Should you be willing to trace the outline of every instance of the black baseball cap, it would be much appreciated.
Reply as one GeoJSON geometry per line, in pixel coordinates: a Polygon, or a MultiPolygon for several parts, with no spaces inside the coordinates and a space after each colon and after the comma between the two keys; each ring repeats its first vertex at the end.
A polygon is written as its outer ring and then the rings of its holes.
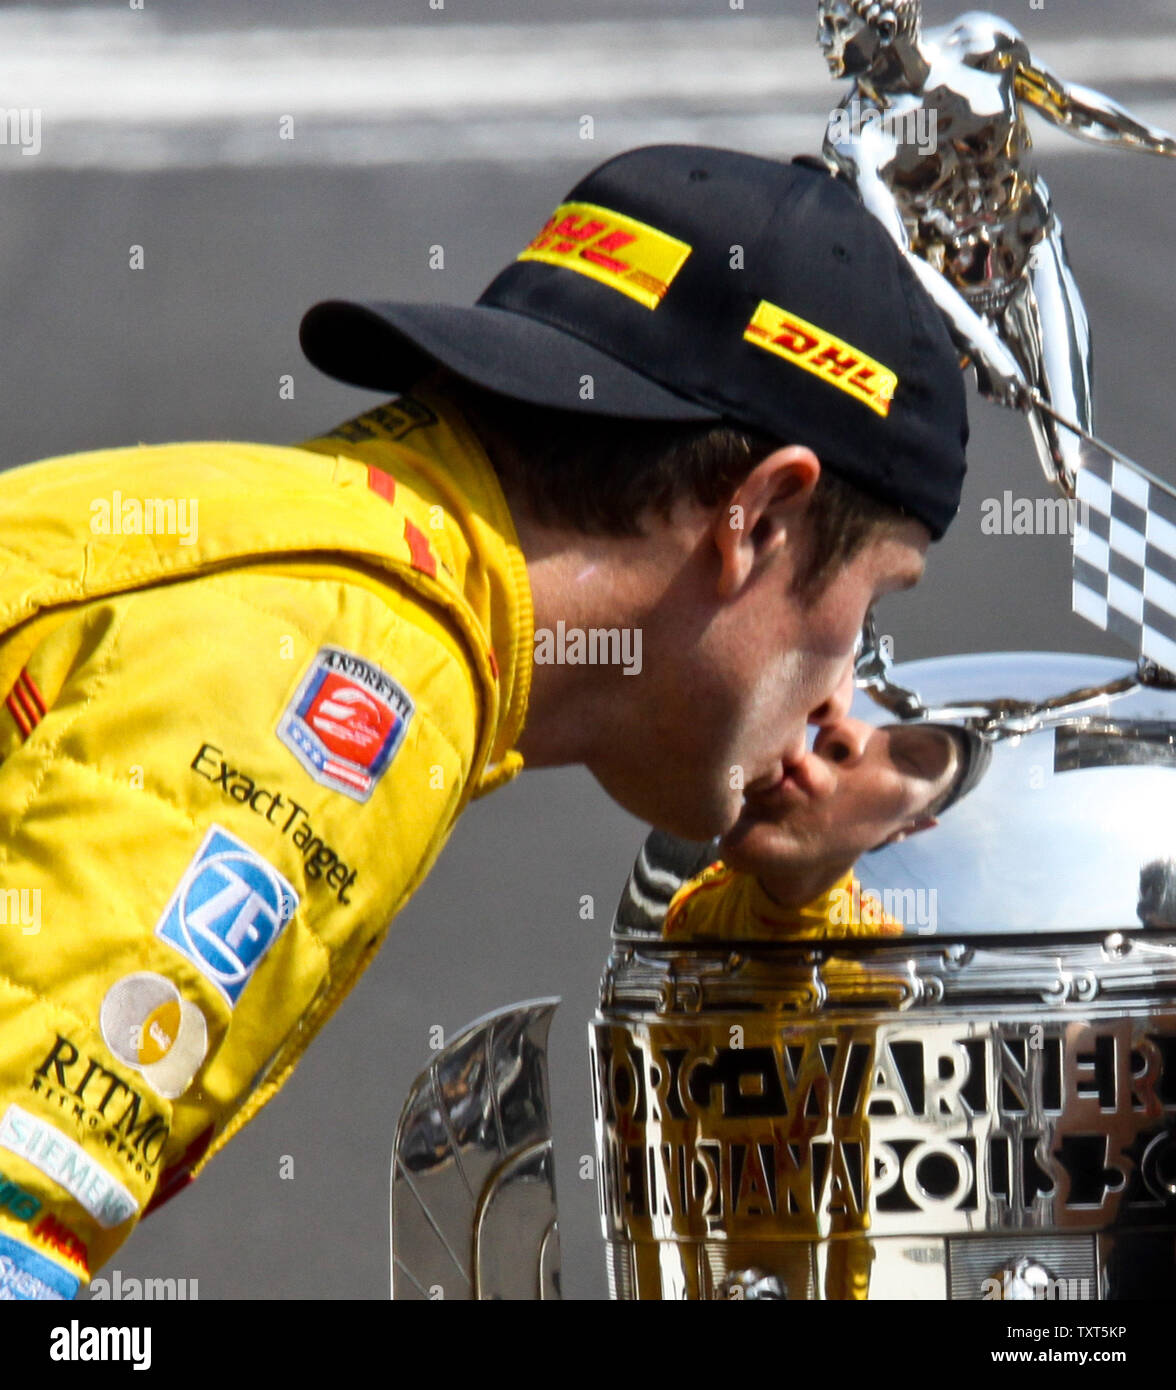
{"type": "Polygon", "coordinates": [[[493,280],[474,306],[331,300],[315,305],[301,321],[300,344],[314,366],[349,384],[386,392],[405,391],[436,363],[487,390],[536,405],[637,420],[726,421],[765,433],[783,444],[807,444],[831,470],[922,521],[938,540],[959,508],[968,433],[963,375],[944,322],[887,233],[851,189],[816,160],[776,161],[733,151],[697,146],[650,146],[620,154],[594,170],[573,189],[519,256],[493,280]]]}

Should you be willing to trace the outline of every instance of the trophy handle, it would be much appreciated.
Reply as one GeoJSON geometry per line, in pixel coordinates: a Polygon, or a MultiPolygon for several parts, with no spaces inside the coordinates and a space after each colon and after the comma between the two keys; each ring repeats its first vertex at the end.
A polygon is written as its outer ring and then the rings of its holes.
{"type": "Polygon", "coordinates": [[[527,1001],[492,1012],[473,1022],[442,1049],[412,1085],[397,1126],[390,1178],[391,1292],[392,1299],[560,1299],[559,1252],[546,1047],[548,1031],[558,998],[527,1001]]]}

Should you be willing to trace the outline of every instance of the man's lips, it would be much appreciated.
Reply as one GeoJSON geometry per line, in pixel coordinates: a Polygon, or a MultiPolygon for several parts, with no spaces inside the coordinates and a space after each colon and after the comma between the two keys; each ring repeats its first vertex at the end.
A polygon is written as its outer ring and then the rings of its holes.
{"type": "Polygon", "coordinates": [[[818,795],[818,789],[812,777],[808,764],[810,755],[806,755],[799,760],[784,760],[774,781],[757,783],[745,789],[745,800],[758,811],[782,810],[792,803],[798,795],[807,799],[818,795]]]}

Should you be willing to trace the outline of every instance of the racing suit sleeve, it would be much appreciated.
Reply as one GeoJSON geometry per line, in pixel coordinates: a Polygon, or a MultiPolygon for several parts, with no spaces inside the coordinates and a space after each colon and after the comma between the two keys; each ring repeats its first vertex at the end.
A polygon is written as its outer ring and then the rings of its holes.
{"type": "Polygon", "coordinates": [[[103,599],[54,618],[14,675],[0,645],[0,673],[12,680],[0,724],[0,1297],[71,1297],[125,1240],[149,1205],[182,1184],[201,1157],[224,1141],[270,1097],[379,945],[392,918],[435,860],[468,793],[483,709],[469,658],[444,616],[391,578],[347,565],[247,565],[103,599]]]}

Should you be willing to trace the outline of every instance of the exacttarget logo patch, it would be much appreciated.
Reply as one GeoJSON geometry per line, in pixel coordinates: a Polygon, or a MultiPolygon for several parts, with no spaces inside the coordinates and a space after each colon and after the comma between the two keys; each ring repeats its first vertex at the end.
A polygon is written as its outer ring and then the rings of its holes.
{"type": "Polygon", "coordinates": [[[761,300],[743,334],[745,340],[815,375],[860,401],[883,418],[888,415],[892,398],[898,385],[898,377],[891,369],[833,334],[767,301],[761,300]]]}
{"type": "Polygon", "coordinates": [[[645,223],[594,204],[569,201],[559,206],[539,234],[517,258],[521,261],[535,260],[571,269],[623,293],[652,310],[657,308],[693,247],[645,223]]]}

